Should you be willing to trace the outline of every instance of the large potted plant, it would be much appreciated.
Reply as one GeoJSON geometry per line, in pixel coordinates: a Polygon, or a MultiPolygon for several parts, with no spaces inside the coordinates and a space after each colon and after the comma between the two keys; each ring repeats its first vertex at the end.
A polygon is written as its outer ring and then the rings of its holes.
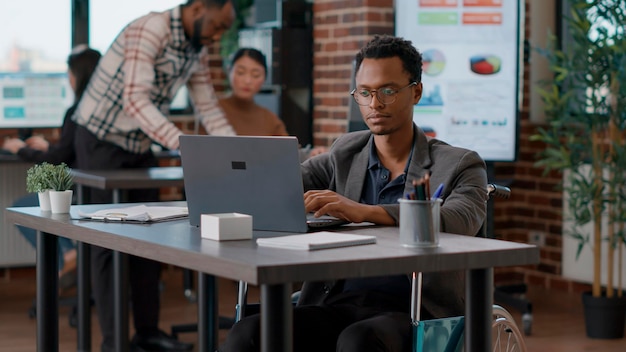
{"type": "Polygon", "coordinates": [[[542,52],[548,59],[555,77],[539,89],[544,102],[548,125],[531,138],[545,143],[546,147],[540,154],[537,164],[547,171],[556,170],[563,172],[564,213],[565,235],[577,240],[577,256],[587,246],[591,246],[593,261],[592,292],[583,294],[587,324],[587,336],[598,338],[623,338],[626,303],[621,282],[625,240],[624,235],[626,189],[624,184],[626,175],[626,41],[624,30],[626,19],[626,5],[623,1],[603,0],[568,0],[564,3],[569,10],[563,18],[566,24],[569,39],[561,50],[554,39],[542,52]],[[602,261],[606,261],[606,285],[602,284],[602,261]],[[615,321],[610,321],[609,314],[614,314],[615,321]],[[603,242],[608,244],[603,252],[603,242]]]}

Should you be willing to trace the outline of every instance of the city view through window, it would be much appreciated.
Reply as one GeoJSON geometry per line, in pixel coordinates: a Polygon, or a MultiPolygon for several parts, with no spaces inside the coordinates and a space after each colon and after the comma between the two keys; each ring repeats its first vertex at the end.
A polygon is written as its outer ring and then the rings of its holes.
{"type": "MultiPolygon", "coordinates": [[[[61,125],[65,110],[73,103],[73,93],[68,81],[66,59],[71,50],[71,1],[34,0],[29,2],[18,1],[4,2],[0,14],[0,28],[3,34],[0,38],[0,128],[51,127],[57,127],[61,125]]],[[[124,26],[134,19],[151,11],[162,11],[180,4],[185,0],[91,0],[89,16],[90,22],[90,46],[104,53],[124,26]]],[[[186,107],[186,95],[176,99],[172,105],[179,109],[186,107]]]]}

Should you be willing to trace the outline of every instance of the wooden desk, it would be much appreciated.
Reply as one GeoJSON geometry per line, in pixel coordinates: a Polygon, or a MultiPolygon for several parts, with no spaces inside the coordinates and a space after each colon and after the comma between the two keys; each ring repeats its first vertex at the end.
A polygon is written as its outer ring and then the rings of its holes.
{"type": "MultiPolygon", "coordinates": [[[[292,325],[290,295],[293,282],[402,274],[414,271],[431,272],[453,270],[467,270],[466,307],[466,352],[489,351],[491,343],[491,315],[493,280],[493,267],[531,264],[539,262],[539,249],[534,246],[504,241],[447,234],[441,234],[439,247],[432,249],[415,249],[402,247],[399,243],[397,227],[352,228],[348,232],[377,235],[378,244],[307,252],[257,247],[254,241],[240,241],[218,242],[200,238],[199,228],[192,227],[184,220],[145,225],[94,222],[75,220],[78,210],[90,212],[112,205],[72,206],[71,214],[54,215],[40,212],[38,208],[8,208],[6,217],[12,222],[41,231],[126,253],[164,262],[233,280],[242,280],[261,287],[261,303],[266,311],[273,312],[262,318],[262,351],[269,352],[291,351],[292,325]]],[[[216,341],[208,341],[204,333],[208,321],[217,322],[217,313],[210,308],[217,302],[207,304],[207,292],[203,292],[204,285],[200,285],[199,298],[199,351],[213,351],[216,341]]],[[[58,346],[58,331],[56,316],[38,325],[38,346],[58,346]]],[[[46,265],[53,266],[55,258],[47,246],[38,246],[40,259],[46,261],[38,265],[38,292],[56,292],[39,279],[46,271],[46,265]]],[[[42,300],[37,312],[48,311],[56,312],[57,300],[42,300]]],[[[273,235],[266,232],[255,232],[256,237],[273,235]]],[[[215,330],[208,333],[209,337],[217,335],[215,330]]],[[[178,201],[164,204],[181,205],[178,201]]],[[[56,282],[56,276],[52,274],[52,280],[56,282]]]]}
{"type": "MultiPolygon", "coordinates": [[[[182,167],[152,167],[154,168],[103,170],[85,170],[73,169],[72,173],[77,193],[77,198],[80,204],[84,204],[84,187],[90,187],[105,190],[111,190],[113,194],[113,203],[120,203],[122,199],[122,191],[130,189],[141,189],[167,187],[178,187],[184,185],[182,167]]],[[[77,244],[77,276],[78,310],[77,345],[79,351],[87,351],[91,349],[90,284],[90,253],[89,248],[81,240],[77,244]]],[[[127,270],[128,262],[127,256],[117,251],[113,251],[114,278],[115,320],[115,341],[117,351],[126,351],[127,345],[129,328],[128,319],[123,318],[128,316],[128,274],[127,270]]]]}

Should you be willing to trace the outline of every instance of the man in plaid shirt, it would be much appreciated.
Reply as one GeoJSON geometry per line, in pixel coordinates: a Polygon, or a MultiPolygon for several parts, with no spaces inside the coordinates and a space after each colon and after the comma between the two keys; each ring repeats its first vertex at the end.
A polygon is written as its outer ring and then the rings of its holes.
{"type": "MultiPolygon", "coordinates": [[[[141,168],[159,166],[150,148],[152,143],[156,142],[170,149],[178,149],[181,132],[167,117],[169,106],[177,90],[185,83],[193,101],[196,116],[201,122],[208,134],[227,135],[235,134],[219,107],[209,74],[207,46],[220,39],[222,33],[233,24],[235,16],[233,5],[230,0],[189,0],[184,5],[159,13],[150,13],[133,21],[123,29],[101,60],[72,118],[78,125],[75,140],[78,169],[108,169],[141,168]]],[[[129,263],[132,306],[136,334],[131,343],[131,347],[138,350],[163,351],[189,351],[193,345],[177,341],[158,329],[159,311],[159,287],[160,263],[132,256],[129,263]]],[[[91,259],[94,297],[103,338],[102,351],[114,351],[113,280],[112,251],[93,246],[91,259]]],[[[127,200],[135,202],[158,201],[158,190],[130,190],[127,200]]],[[[91,189],[88,195],[90,203],[112,203],[112,194],[108,191],[91,189]]]]}

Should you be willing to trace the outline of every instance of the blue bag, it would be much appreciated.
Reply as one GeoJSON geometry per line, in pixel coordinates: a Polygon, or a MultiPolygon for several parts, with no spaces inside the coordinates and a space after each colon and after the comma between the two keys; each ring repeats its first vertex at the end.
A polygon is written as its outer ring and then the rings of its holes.
{"type": "Polygon", "coordinates": [[[459,352],[463,350],[464,341],[464,316],[435,319],[421,321],[420,317],[421,297],[422,273],[413,273],[412,278],[412,286],[411,317],[413,326],[414,352],[459,352]]]}

